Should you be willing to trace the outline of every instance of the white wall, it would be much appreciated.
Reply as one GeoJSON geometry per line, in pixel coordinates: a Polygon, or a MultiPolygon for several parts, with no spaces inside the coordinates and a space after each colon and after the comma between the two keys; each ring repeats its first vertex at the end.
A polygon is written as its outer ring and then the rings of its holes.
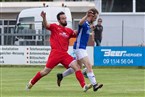
{"type": "Polygon", "coordinates": [[[126,14],[122,15],[121,14],[119,15],[103,14],[99,16],[103,19],[103,23],[102,24],[104,28],[103,35],[102,45],[105,46],[121,46],[122,44],[122,30],[123,32],[123,45],[126,46],[132,46],[139,45],[143,43],[145,39],[144,29],[145,29],[144,23],[145,23],[144,17],[145,17],[144,15],[135,15],[131,14],[133,15],[126,14]],[[123,24],[124,21],[124,26],[123,24]],[[123,26],[123,30],[122,28],[123,26]]]}

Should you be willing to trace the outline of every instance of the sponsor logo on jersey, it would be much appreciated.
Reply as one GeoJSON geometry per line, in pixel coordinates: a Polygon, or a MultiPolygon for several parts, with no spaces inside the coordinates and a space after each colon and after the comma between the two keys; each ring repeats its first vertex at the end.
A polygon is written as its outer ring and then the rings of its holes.
{"type": "Polygon", "coordinates": [[[64,32],[58,34],[62,36],[64,37],[67,38],[70,37],[64,32]]]}

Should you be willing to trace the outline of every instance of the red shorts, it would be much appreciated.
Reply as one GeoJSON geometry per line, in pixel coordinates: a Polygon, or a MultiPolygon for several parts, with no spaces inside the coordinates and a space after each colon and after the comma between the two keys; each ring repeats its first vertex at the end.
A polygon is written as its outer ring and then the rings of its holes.
{"type": "Polygon", "coordinates": [[[74,58],[71,56],[66,52],[62,52],[54,50],[53,49],[50,53],[49,57],[46,64],[46,67],[52,69],[60,63],[66,68],[69,68],[70,63],[74,61],[74,58]]]}

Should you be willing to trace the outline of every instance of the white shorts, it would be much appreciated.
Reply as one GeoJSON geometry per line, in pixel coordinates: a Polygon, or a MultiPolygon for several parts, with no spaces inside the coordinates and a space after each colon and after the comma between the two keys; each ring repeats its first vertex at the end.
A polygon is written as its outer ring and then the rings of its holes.
{"type": "Polygon", "coordinates": [[[88,56],[87,51],[84,49],[74,49],[74,52],[76,56],[76,60],[79,60],[87,56],[88,56]]]}

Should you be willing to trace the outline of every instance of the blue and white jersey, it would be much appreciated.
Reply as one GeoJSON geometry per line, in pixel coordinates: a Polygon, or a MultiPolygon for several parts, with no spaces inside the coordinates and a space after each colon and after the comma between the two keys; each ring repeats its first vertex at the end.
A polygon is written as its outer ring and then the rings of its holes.
{"type": "Polygon", "coordinates": [[[86,21],[82,24],[84,25],[79,25],[78,29],[77,38],[74,44],[73,48],[76,49],[86,49],[87,44],[89,39],[90,29],[90,25],[88,21],[86,21]]]}

